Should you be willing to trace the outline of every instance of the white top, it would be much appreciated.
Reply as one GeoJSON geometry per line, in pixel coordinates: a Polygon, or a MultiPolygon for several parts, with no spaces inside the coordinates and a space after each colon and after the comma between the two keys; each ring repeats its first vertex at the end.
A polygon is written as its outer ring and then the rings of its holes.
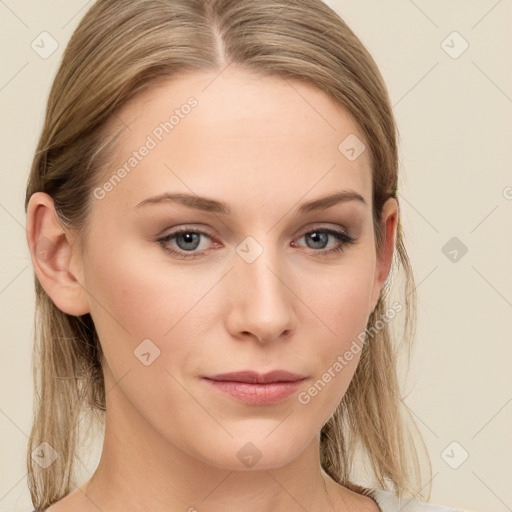
{"type": "Polygon", "coordinates": [[[470,512],[450,507],[425,503],[414,499],[404,498],[401,503],[397,497],[397,496],[388,491],[377,489],[372,489],[370,495],[377,503],[381,511],[382,512],[465,512],[470,512]]]}

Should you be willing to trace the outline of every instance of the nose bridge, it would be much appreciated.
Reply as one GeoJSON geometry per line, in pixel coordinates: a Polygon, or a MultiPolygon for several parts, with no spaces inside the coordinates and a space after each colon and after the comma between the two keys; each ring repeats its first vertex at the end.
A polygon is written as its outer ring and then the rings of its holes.
{"type": "Polygon", "coordinates": [[[286,331],[294,329],[294,318],[293,295],[286,285],[285,266],[284,260],[269,242],[264,245],[254,240],[247,239],[236,248],[238,254],[233,277],[236,283],[236,300],[232,307],[237,309],[236,315],[237,321],[236,330],[245,333],[249,332],[256,336],[260,341],[271,341],[279,337],[286,331]]]}

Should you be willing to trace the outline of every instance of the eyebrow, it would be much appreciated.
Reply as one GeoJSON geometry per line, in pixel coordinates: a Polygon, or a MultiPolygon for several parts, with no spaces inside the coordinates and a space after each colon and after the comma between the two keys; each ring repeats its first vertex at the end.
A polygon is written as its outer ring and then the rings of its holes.
{"type": "MultiPolygon", "coordinates": [[[[147,198],[135,206],[137,208],[154,204],[169,203],[177,203],[192,208],[223,215],[231,215],[232,211],[230,207],[227,203],[209,198],[185,193],[164,193],[159,195],[147,198]]],[[[365,199],[357,192],[350,190],[345,190],[337,193],[303,203],[299,208],[297,213],[302,214],[324,210],[341,203],[352,201],[357,201],[367,206],[365,199]]]]}

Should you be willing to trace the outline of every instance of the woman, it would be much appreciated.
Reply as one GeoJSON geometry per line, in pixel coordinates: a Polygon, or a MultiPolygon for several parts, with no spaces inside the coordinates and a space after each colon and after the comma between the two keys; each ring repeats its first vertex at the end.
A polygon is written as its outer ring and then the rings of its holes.
{"type": "Polygon", "coordinates": [[[26,194],[27,236],[36,276],[38,398],[27,458],[31,496],[36,510],[63,512],[152,510],[346,511],[454,510],[422,503],[419,457],[406,424],[396,373],[396,352],[390,326],[400,324],[409,343],[413,335],[415,290],[401,229],[397,196],[398,168],[396,129],[387,91],[376,64],[355,35],[334,11],[318,0],[218,0],[106,0],[95,2],[71,37],[50,93],[45,123],[33,163],[26,194]],[[105,426],[102,456],[92,477],[78,488],[74,473],[83,411],[105,426]],[[405,298],[391,304],[387,294],[394,255],[405,276],[405,298]]]}

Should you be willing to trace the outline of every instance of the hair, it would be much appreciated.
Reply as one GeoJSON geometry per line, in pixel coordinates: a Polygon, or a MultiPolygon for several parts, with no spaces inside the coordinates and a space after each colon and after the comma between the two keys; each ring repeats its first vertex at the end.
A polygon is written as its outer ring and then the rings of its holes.
{"type": "MultiPolygon", "coordinates": [[[[164,84],[187,72],[219,72],[232,63],[256,74],[300,81],[320,89],[355,120],[365,136],[371,158],[373,222],[377,252],[385,240],[380,223],[383,203],[391,196],[397,200],[399,159],[397,145],[398,134],[386,85],[373,58],[340,16],[320,0],[99,0],[86,12],[67,45],[49,95],[45,118],[26,189],[25,212],[32,194],[43,191],[52,197],[60,223],[68,228],[85,233],[92,200],[91,194],[115,151],[115,126],[119,110],[140,92],[164,84]]],[[[376,487],[421,499],[421,472],[418,445],[411,434],[414,427],[424,448],[424,442],[404,401],[397,373],[400,347],[407,347],[409,361],[416,323],[416,295],[412,270],[404,243],[404,234],[399,214],[392,270],[403,271],[404,310],[401,343],[394,342],[389,323],[382,321],[389,311],[390,277],[385,283],[375,309],[369,317],[366,333],[373,333],[362,345],[360,361],[344,397],[322,430],[320,438],[321,464],[326,473],[338,483],[365,496],[369,489],[354,480],[356,454],[369,460],[370,475],[376,487]]],[[[34,506],[40,511],[72,492],[81,432],[80,414],[102,421],[106,409],[101,347],[91,315],[72,316],[57,309],[34,273],[36,301],[35,334],[33,358],[34,412],[26,459],[29,489],[34,506]],[[31,452],[43,442],[48,442],[60,456],[46,469],[33,462],[31,452]]]]}

